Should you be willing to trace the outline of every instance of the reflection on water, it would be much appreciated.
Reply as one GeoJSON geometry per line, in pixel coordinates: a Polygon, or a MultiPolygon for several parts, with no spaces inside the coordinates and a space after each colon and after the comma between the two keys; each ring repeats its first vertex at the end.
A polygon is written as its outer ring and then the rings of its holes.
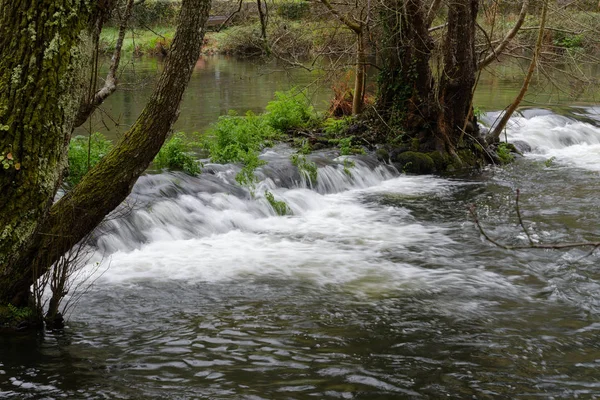
{"type": "MultiPolygon", "coordinates": [[[[268,101],[272,100],[276,91],[283,91],[295,86],[299,88],[308,88],[308,92],[315,107],[325,109],[330,90],[329,86],[321,89],[317,83],[323,75],[296,69],[291,70],[284,65],[245,60],[224,56],[202,56],[197,63],[181,106],[181,113],[174,129],[189,132],[202,131],[220,116],[226,115],[230,109],[242,114],[249,110],[258,113],[263,111],[268,101]]],[[[155,58],[136,59],[124,69],[121,79],[124,84],[119,90],[109,97],[102,107],[102,111],[96,113],[92,123],[92,129],[106,134],[110,137],[115,137],[133,123],[142,110],[153,89],[155,81],[162,69],[162,61],[155,58]]],[[[78,132],[85,133],[90,129],[87,122],[78,132]]]]}
{"type": "MultiPolygon", "coordinates": [[[[306,88],[316,109],[325,110],[332,95],[331,84],[327,79],[328,75],[296,68],[292,69],[283,64],[273,62],[267,63],[224,56],[202,56],[197,63],[181,107],[181,114],[174,129],[189,132],[202,132],[221,115],[226,115],[230,109],[242,114],[249,110],[258,113],[263,111],[268,101],[272,100],[276,91],[287,90],[292,87],[306,88]]],[[[162,68],[162,60],[155,58],[132,59],[124,69],[120,78],[122,83],[119,90],[107,99],[101,110],[94,115],[91,130],[103,132],[113,139],[126,130],[140,114],[162,68]]],[[[514,100],[522,84],[522,65],[501,64],[493,69],[483,71],[475,95],[474,104],[482,111],[502,110],[514,100]]],[[[522,105],[527,106],[532,104],[553,106],[571,104],[575,99],[553,85],[559,85],[568,89],[571,84],[558,76],[551,85],[541,81],[532,85],[522,105]]],[[[594,85],[588,85],[583,92],[572,91],[576,101],[589,102],[597,99],[594,85]]],[[[591,76],[600,76],[600,66],[586,68],[591,76]]],[[[88,122],[76,131],[82,134],[90,130],[88,122]]],[[[107,68],[107,59],[100,72],[107,68]]]]}

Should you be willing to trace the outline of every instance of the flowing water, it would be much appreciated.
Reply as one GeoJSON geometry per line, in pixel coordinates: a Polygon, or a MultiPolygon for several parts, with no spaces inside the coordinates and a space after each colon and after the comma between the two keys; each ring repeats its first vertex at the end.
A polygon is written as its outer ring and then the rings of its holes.
{"type": "MultiPolygon", "coordinates": [[[[521,207],[525,223],[535,242],[598,240],[600,215],[600,113],[592,106],[554,112],[532,108],[513,118],[507,130],[508,139],[527,141],[532,150],[507,167],[490,167],[481,173],[460,177],[407,176],[367,155],[353,157],[354,165],[347,174],[343,160],[326,151],[310,156],[319,165],[318,182],[310,182],[289,163],[290,148],[278,146],[261,155],[270,164],[259,171],[261,179],[253,194],[233,183],[238,166],[206,164],[203,175],[191,177],[178,173],[149,174],[142,177],[121,209],[103,225],[94,244],[95,253],[84,273],[96,272],[94,284],[72,309],[65,332],[0,337],[0,398],[247,399],[334,399],[475,398],[479,399],[600,398],[600,278],[598,253],[588,255],[588,249],[505,251],[482,240],[466,209],[476,203],[481,222],[490,235],[507,244],[525,244],[527,238],[519,227],[514,207],[515,190],[521,188],[521,207]],[[293,215],[277,216],[265,198],[265,189],[287,203],[293,215]]],[[[498,114],[488,113],[483,120],[490,122],[498,114]]]]}

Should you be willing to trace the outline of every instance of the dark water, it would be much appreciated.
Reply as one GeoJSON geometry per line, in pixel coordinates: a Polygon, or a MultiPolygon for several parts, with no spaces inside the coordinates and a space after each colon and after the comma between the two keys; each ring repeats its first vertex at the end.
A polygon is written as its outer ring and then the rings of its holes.
{"type": "Polygon", "coordinates": [[[290,149],[280,146],[262,155],[268,161],[253,199],[248,191],[232,185],[237,166],[207,166],[204,175],[194,178],[176,173],[144,176],[138,183],[129,201],[135,205],[130,213],[105,225],[96,245],[98,250],[87,269],[104,272],[72,311],[66,331],[34,336],[0,336],[0,398],[253,399],[340,398],[344,399],[465,398],[489,399],[600,398],[600,278],[598,253],[586,257],[585,249],[505,251],[483,241],[468,216],[467,207],[475,202],[485,228],[495,237],[508,244],[526,243],[514,212],[515,189],[522,189],[522,213],[534,240],[543,242],[597,240],[600,235],[600,128],[596,127],[597,109],[590,107],[569,110],[585,122],[536,109],[512,119],[508,138],[527,140],[535,149],[511,165],[464,177],[405,176],[389,167],[379,165],[370,157],[357,157],[349,177],[343,170],[343,161],[326,154],[313,156],[320,167],[318,182],[308,182],[289,165],[290,149]],[[266,188],[290,206],[293,216],[278,217],[263,196],[266,188]]]}

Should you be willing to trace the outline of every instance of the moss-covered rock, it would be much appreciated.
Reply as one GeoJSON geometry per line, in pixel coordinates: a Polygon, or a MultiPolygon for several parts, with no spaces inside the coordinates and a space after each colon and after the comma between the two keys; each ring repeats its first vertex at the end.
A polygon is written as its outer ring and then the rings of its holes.
{"type": "Polygon", "coordinates": [[[378,160],[384,162],[388,162],[390,159],[390,155],[388,151],[384,148],[378,148],[375,153],[378,160]]]}
{"type": "Polygon", "coordinates": [[[416,152],[412,151],[408,151],[398,155],[395,160],[397,164],[401,167],[402,171],[410,173],[423,174],[427,174],[435,172],[436,169],[434,161],[428,154],[424,153],[416,152]]]}

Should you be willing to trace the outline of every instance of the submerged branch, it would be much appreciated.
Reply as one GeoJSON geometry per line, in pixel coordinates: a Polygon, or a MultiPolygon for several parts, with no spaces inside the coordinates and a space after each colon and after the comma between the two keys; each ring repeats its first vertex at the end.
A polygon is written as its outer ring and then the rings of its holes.
{"type": "Polygon", "coordinates": [[[591,255],[596,249],[600,248],[600,241],[580,242],[547,243],[535,243],[526,227],[521,214],[519,202],[520,192],[521,191],[517,190],[515,208],[519,223],[519,225],[524,233],[528,240],[528,244],[524,245],[516,245],[512,246],[501,243],[496,239],[489,235],[482,226],[478,216],[476,207],[473,203],[469,208],[469,212],[480,233],[485,240],[500,248],[507,250],[534,249],[558,249],[587,248],[591,247],[592,248],[588,255],[591,255]]]}

